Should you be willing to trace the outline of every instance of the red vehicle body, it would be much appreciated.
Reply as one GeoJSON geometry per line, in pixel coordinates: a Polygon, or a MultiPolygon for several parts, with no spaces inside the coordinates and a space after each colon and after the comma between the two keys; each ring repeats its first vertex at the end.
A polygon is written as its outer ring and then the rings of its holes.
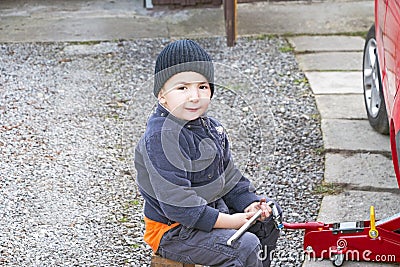
{"type": "Polygon", "coordinates": [[[400,100],[398,95],[400,84],[400,0],[375,0],[375,25],[373,25],[368,33],[364,49],[363,76],[365,102],[370,123],[373,128],[379,132],[386,134],[390,134],[391,147],[393,163],[399,187],[400,183],[399,157],[400,153],[400,100]]]}

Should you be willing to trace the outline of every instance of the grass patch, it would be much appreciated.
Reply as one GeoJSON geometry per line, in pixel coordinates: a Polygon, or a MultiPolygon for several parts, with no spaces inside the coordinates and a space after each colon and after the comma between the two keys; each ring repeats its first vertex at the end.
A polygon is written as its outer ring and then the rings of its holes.
{"type": "Polygon", "coordinates": [[[138,199],[134,199],[129,201],[124,204],[124,208],[125,210],[129,209],[133,207],[135,208],[139,208],[142,207],[142,202],[138,199]]]}
{"type": "Polygon", "coordinates": [[[311,115],[311,118],[314,120],[320,120],[321,118],[320,114],[316,113],[315,113],[311,115]]]}
{"type": "Polygon", "coordinates": [[[315,191],[316,194],[325,195],[336,195],[344,191],[344,186],[339,184],[334,183],[330,183],[323,181],[322,182],[322,183],[316,187],[314,191],[315,191]]]}
{"type": "Polygon", "coordinates": [[[315,153],[318,155],[322,155],[326,152],[325,151],[324,147],[320,147],[315,149],[315,153]]]}
{"type": "Polygon", "coordinates": [[[289,45],[284,45],[286,46],[279,47],[279,51],[283,53],[285,53],[294,52],[294,48],[293,47],[289,45]]]}
{"type": "Polygon", "coordinates": [[[250,41],[255,40],[264,40],[277,38],[277,35],[271,34],[261,34],[257,35],[253,35],[248,37],[249,42],[250,41]]]}
{"type": "Polygon", "coordinates": [[[129,219],[127,217],[124,216],[122,217],[117,221],[121,223],[125,223],[129,222],[129,219]]]}
{"type": "Polygon", "coordinates": [[[305,77],[300,79],[295,79],[293,83],[296,85],[303,84],[308,84],[308,79],[305,77]]]}

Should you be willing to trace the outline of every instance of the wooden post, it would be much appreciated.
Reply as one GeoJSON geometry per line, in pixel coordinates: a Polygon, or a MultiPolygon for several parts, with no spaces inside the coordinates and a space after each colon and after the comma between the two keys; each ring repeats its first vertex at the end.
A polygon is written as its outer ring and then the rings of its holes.
{"type": "Polygon", "coordinates": [[[224,7],[225,25],[227,37],[227,46],[230,47],[234,46],[236,42],[237,32],[237,0],[224,0],[224,7]]]}
{"type": "Polygon", "coordinates": [[[163,258],[158,255],[153,254],[152,257],[151,263],[151,267],[195,267],[195,265],[193,264],[186,264],[173,261],[172,260],[163,258]]]}

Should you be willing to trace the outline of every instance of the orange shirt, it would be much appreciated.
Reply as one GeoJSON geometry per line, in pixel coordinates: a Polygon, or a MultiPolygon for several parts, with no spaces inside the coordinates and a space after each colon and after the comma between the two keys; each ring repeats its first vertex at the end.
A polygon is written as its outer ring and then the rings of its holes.
{"type": "Polygon", "coordinates": [[[154,221],[146,217],[144,217],[145,226],[144,241],[148,244],[150,245],[154,252],[157,252],[161,239],[166,232],[175,227],[179,225],[179,223],[174,223],[170,225],[154,221]]]}

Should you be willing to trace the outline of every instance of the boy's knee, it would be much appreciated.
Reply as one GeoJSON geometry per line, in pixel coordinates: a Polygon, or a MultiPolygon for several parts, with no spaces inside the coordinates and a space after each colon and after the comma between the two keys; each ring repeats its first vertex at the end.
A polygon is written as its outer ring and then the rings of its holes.
{"type": "Polygon", "coordinates": [[[261,253],[261,245],[260,241],[256,235],[252,233],[248,232],[246,232],[240,239],[240,247],[238,248],[239,252],[242,256],[242,258],[246,264],[245,266],[260,266],[255,263],[260,262],[259,257],[261,253]]]}
{"type": "Polygon", "coordinates": [[[260,241],[258,237],[253,233],[249,232],[245,232],[241,239],[241,244],[240,246],[244,248],[245,247],[250,248],[254,248],[258,246],[260,246],[260,241]]]}

